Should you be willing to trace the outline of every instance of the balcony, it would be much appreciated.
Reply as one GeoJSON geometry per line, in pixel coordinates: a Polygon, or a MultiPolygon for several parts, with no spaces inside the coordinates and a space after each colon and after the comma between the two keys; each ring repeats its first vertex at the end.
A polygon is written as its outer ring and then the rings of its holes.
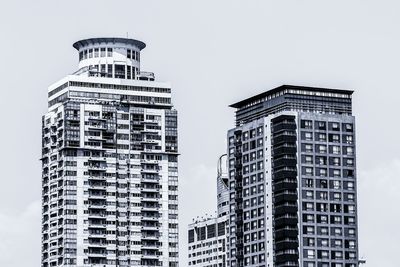
{"type": "Polygon", "coordinates": [[[142,178],[141,181],[143,183],[156,183],[158,184],[160,180],[160,178],[142,178]]]}
{"type": "Polygon", "coordinates": [[[144,202],[153,202],[158,203],[160,200],[161,199],[157,196],[151,197],[153,196],[143,196],[145,197],[141,197],[141,200],[144,202]]]}
{"type": "Polygon", "coordinates": [[[154,205],[155,206],[142,206],[142,209],[140,210],[145,211],[150,211],[157,212],[159,209],[159,207],[154,205]]]}
{"type": "Polygon", "coordinates": [[[96,218],[106,218],[106,214],[104,213],[96,213],[92,212],[88,214],[88,218],[93,218],[91,219],[96,218]]]}
{"type": "Polygon", "coordinates": [[[158,235],[143,234],[142,237],[143,240],[158,240],[160,236],[158,235]]]}
{"type": "Polygon", "coordinates": [[[143,192],[153,193],[157,193],[161,190],[159,188],[155,187],[142,187],[141,190],[143,192]]]}
{"type": "Polygon", "coordinates": [[[107,168],[106,166],[94,165],[90,165],[87,167],[89,171],[100,171],[104,172],[108,169],[107,168]]]}

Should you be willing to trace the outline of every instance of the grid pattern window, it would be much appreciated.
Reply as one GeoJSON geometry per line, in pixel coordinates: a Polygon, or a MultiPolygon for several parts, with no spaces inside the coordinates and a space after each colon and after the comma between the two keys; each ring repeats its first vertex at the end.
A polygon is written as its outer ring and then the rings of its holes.
{"type": "Polygon", "coordinates": [[[301,167],[301,207],[302,213],[301,232],[303,247],[304,266],[320,266],[325,260],[327,265],[334,264],[334,266],[351,266],[357,264],[356,208],[355,165],[354,121],[351,117],[334,119],[323,116],[300,116],[299,123],[300,127],[301,167]]]}
{"type": "Polygon", "coordinates": [[[230,133],[229,137],[228,158],[228,164],[230,199],[230,243],[231,253],[230,262],[231,266],[265,266],[265,244],[266,240],[265,217],[265,182],[264,178],[265,166],[264,152],[265,148],[264,121],[260,120],[230,133]]]}

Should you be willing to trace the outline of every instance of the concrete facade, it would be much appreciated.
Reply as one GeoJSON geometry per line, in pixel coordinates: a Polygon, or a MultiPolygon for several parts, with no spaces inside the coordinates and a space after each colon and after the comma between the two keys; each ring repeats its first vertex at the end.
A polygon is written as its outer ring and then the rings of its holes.
{"type": "Polygon", "coordinates": [[[144,43],[133,39],[115,38],[94,38],[77,41],[74,45],[79,55],[79,70],[48,87],[49,106],[47,114],[43,116],[42,163],[43,167],[42,180],[43,193],[42,204],[42,266],[178,266],[178,168],[177,113],[171,102],[171,87],[168,83],[156,82],[152,73],[140,71],[140,51],[145,47],[144,43]]]}
{"type": "Polygon", "coordinates": [[[282,86],[232,105],[236,110],[236,127],[228,132],[228,168],[230,197],[229,228],[229,266],[253,266],[354,267],[358,265],[357,209],[355,150],[355,120],[351,110],[351,99],[352,91],[333,89],[292,86],[282,86]]]}

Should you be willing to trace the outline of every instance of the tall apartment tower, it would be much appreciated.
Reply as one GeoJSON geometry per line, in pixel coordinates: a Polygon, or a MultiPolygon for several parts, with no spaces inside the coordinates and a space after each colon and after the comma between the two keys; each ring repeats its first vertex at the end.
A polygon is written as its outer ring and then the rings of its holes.
{"type": "Polygon", "coordinates": [[[154,74],[140,71],[140,52],[146,45],[139,40],[120,38],[94,38],[79,41],[73,44],[79,55],[79,67],[77,72],[62,79],[48,88],[48,112],[43,116],[42,147],[42,267],[62,266],[178,266],[178,177],[177,112],[171,104],[171,88],[169,84],[155,81],[154,74]]]}
{"type": "Polygon", "coordinates": [[[284,85],[231,105],[236,111],[236,127],[228,131],[228,179],[230,195],[229,236],[229,256],[230,266],[266,266],[273,267],[290,266],[313,267],[358,267],[358,250],[356,192],[355,141],[355,119],[352,115],[352,91],[284,85]]]}

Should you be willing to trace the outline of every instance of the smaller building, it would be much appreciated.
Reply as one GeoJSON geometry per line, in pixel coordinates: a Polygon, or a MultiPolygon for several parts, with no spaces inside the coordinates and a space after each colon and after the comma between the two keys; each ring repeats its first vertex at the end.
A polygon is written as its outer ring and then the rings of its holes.
{"type": "Polygon", "coordinates": [[[228,249],[227,246],[227,216],[222,216],[220,217],[209,217],[197,219],[191,224],[189,224],[188,231],[188,258],[189,266],[214,267],[227,267],[227,253],[228,249]]]}

